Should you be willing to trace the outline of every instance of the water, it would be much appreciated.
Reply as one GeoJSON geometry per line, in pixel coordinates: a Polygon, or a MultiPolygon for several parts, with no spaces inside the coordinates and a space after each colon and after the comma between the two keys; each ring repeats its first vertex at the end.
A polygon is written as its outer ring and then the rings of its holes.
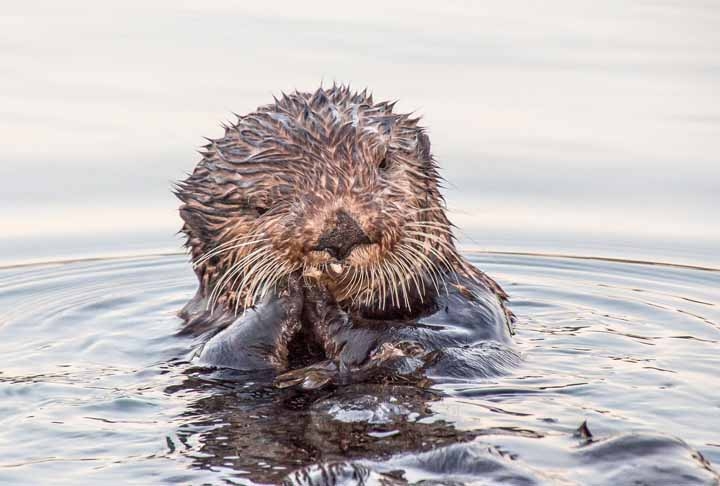
{"type": "MultiPolygon", "coordinates": [[[[512,296],[512,308],[518,316],[516,342],[524,357],[523,365],[505,377],[474,382],[436,383],[432,389],[360,387],[314,394],[275,391],[252,377],[204,374],[187,362],[193,341],[173,336],[181,324],[175,313],[195,291],[195,281],[185,257],[178,254],[7,267],[0,271],[0,484],[62,482],[67,484],[134,483],[143,484],[276,482],[302,466],[353,459],[352,471],[376,475],[402,470],[411,482],[439,477],[425,451],[442,446],[457,463],[442,463],[441,470],[463,481],[530,480],[545,484],[615,484],[633,471],[652,484],[661,484],[662,468],[672,471],[669,484],[711,484],[719,479],[695,453],[720,465],[720,387],[716,386],[720,359],[720,271],[700,268],[546,256],[469,252],[472,262],[497,278],[512,296]],[[597,442],[587,445],[574,433],[585,420],[597,442]]],[[[337,475],[349,469],[336,465],[337,475]]]]}
{"type": "Polygon", "coordinates": [[[359,5],[326,0],[263,2],[136,0],[109,2],[37,0],[4,4],[0,19],[0,347],[0,483],[170,483],[275,482],[298,466],[354,458],[353,466],[337,466],[333,472],[378,475],[402,469],[410,481],[433,478],[438,457],[421,454],[435,445],[457,444],[447,452],[461,481],[510,477],[562,484],[614,484],[638,471],[658,485],[662,469],[675,471],[670,484],[683,484],[707,471],[693,451],[720,465],[718,342],[720,247],[720,62],[720,4],[703,0],[504,2],[365,0],[359,5]],[[203,136],[220,136],[219,123],[270,101],[281,90],[313,90],[324,79],[372,89],[376,99],[399,99],[398,110],[422,115],[445,179],[450,214],[466,247],[497,252],[473,254],[475,263],[505,284],[519,318],[517,341],[526,361],[515,373],[491,382],[436,384],[433,391],[352,389],[325,396],[288,397],[263,387],[254,377],[205,376],[185,361],[194,343],[172,336],[180,324],[174,314],[194,292],[194,280],[171,235],[181,226],[169,185],[194,167],[203,136]],[[655,265],[598,259],[519,255],[541,253],[670,263],[655,265]],[[585,419],[597,441],[589,444],[573,434],[585,419]]]}

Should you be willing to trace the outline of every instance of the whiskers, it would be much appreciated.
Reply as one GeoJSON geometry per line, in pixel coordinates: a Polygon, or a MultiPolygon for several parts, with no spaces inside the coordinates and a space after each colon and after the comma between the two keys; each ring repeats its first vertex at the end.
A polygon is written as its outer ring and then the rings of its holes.
{"type": "Polygon", "coordinates": [[[201,255],[193,262],[193,268],[196,268],[204,263],[213,257],[244,247],[253,245],[264,241],[268,241],[270,238],[262,238],[257,235],[247,235],[234,238],[222,244],[217,246],[201,255]]]}
{"type": "MultiPolygon", "coordinates": [[[[381,254],[379,248],[358,248],[352,260],[354,264],[336,278],[334,290],[337,301],[349,301],[353,304],[385,311],[388,307],[412,309],[418,302],[423,303],[429,299],[428,294],[435,295],[448,292],[447,280],[454,277],[459,263],[451,228],[444,221],[435,218],[427,220],[405,221],[402,226],[400,238],[386,251],[381,254]]],[[[206,252],[195,260],[194,267],[205,265],[212,271],[207,299],[207,309],[212,313],[221,308],[236,314],[255,305],[276,289],[281,281],[300,269],[304,278],[317,278],[331,269],[328,263],[295,262],[276,250],[270,239],[263,232],[234,238],[206,252]],[[215,269],[211,268],[214,259],[222,261],[224,266],[215,269]]],[[[419,209],[407,219],[428,211],[442,211],[442,206],[419,209]]]]}
{"type": "Polygon", "coordinates": [[[366,306],[377,305],[380,310],[385,310],[388,304],[394,307],[404,307],[411,311],[413,302],[418,298],[421,303],[426,301],[428,289],[434,289],[435,294],[448,291],[446,283],[449,274],[454,275],[456,251],[452,243],[452,231],[444,223],[433,221],[409,221],[404,224],[403,237],[382,258],[371,261],[364,265],[353,267],[352,271],[345,274],[340,282],[345,298],[351,299],[352,303],[366,306]]]}
{"type": "Polygon", "coordinates": [[[271,291],[276,288],[279,281],[297,269],[285,261],[272,246],[269,238],[253,235],[235,238],[207,252],[195,261],[194,266],[198,266],[217,256],[221,256],[232,264],[226,266],[220,275],[216,277],[207,300],[206,309],[213,313],[221,302],[225,305],[226,310],[232,310],[235,314],[255,305],[260,301],[271,291]]]}

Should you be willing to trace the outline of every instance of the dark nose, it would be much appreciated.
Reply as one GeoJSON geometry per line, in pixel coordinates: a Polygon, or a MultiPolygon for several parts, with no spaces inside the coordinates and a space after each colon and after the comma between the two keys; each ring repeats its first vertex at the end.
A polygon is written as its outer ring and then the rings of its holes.
{"type": "Polygon", "coordinates": [[[313,249],[319,251],[326,250],[332,256],[338,260],[343,260],[356,246],[364,244],[370,244],[371,240],[356,221],[347,213],[340,209],[336,214],[336,218],[332,227],[325,231],[318,240],[317,246],[313,249]]]}

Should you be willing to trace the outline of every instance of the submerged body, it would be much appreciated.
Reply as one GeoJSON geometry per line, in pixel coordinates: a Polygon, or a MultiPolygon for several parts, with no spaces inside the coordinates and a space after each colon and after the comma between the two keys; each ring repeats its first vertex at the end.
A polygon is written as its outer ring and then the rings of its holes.
{"type": "Polygon", "coordinates": [[[270,369],[279,374],[277,385],[316,388],[327,383],[418,378],[427,373],[460,376],[493,374],[518,360],[510,345],[510,313],[506,307],[507,296],[497,283],[468,263],[458,254],[439,188],[439,179],[427,136],[411,116],[393,113],[392,103],[374,103],[366,93],[354,93],[344,86],[293,94],[238,119],[219,140],[211,140],[193,174],[178,187],[185,232],[200,285],[196,295],[181,312],[188,333],[204,335],[205,341],[199,357],[201,364],[247,370],[270,369]]]}

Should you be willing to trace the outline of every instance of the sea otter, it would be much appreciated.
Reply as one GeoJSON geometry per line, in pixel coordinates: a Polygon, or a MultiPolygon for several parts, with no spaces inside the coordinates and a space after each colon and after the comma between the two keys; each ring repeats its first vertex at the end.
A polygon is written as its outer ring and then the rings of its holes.
{"type": "Polygon", "coordinates": [[[388,380],[431,373],[458,376],[494,374],[518,360],[510,341],[512,314],[507,307],[508,296],[494,280],[472,266],[458,253],[440,187],[440,179],[428,138],[417,117],[393,112],[394,102],[374,102],[371,94],[336,85],[309,93],[294,91],[226,126],[224,136],[205,144],[201,160],[190,176],[176,186],[184,232],[199,284],[198,292],[179,314],[186,322],[183,332],[204,337],[198,360],[202,365],[247,370],[273,370],[278,386],[316,387],[375,379],[388,380]]]}

